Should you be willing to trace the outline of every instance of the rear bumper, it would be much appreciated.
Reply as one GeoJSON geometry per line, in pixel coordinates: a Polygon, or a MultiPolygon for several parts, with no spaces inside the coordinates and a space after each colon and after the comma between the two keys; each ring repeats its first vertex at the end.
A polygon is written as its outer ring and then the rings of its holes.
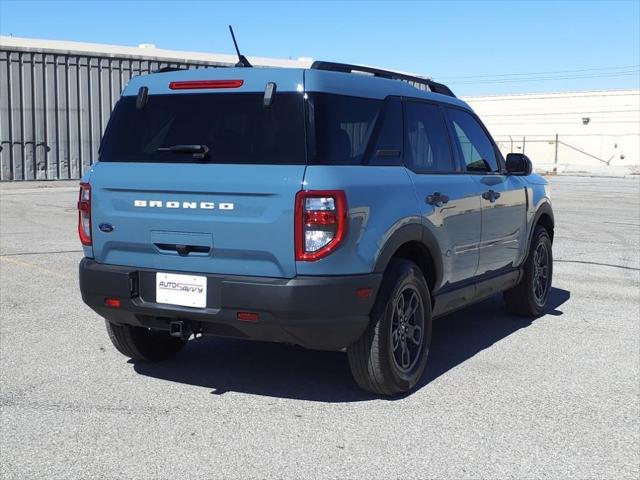
{"type": "Polygon", "coordinates": [[[269,341],[292,343],[315,349],[339,349],[349,345],[359,338],[367,326],[370,312],[382,278],[381,274],[345,276],[301,276],[290,279],[220,275],[207,275],[207,307],[203,309],[155,303],[155,270],[100,264],[85,257],[80,264],[80,288],[84,302],[100,315],[113,322],[168,330],[170,321],[181,320],[193,330],[209,334],[269,341]],[[237,320],[238,311],[258,312],[260,320],[251,322],[237,320]],[[121,308],[107,307],[104,302],[107,297],[121,299],[121,308]],[[356,293],[360,288],[372,288],[372,296],[360,299],[356,293]]]}

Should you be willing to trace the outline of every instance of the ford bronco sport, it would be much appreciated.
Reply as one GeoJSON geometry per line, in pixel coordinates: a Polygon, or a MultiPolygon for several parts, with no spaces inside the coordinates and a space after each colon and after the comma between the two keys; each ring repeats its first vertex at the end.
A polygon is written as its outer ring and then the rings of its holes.
{"type": "Polygon", "coordinates": [[[351,65],[317,62],[308,69],[226,68],[171,71],[133,77],[116,105],[103,138],[99,160],[85,175],[80,186],[78,231],[85,255],[80,264],[80,284],[83,300],[104,319],[113,346],[129,358],[152,361],[164,360],[182,349],[192,335],[208,334],[295,344],[314,349],[346,350],[354,379],[361,388],[384,396],[410,391],[422,376],[428,358],[433,319],[502,291],[507,309],[517,315],[540,316],[545,310],[551,286],[554,222],[546,180],[532,173],[531,161],[520,153],[503,156],[478,117],[444,85],[418,77],[351,65]]]}

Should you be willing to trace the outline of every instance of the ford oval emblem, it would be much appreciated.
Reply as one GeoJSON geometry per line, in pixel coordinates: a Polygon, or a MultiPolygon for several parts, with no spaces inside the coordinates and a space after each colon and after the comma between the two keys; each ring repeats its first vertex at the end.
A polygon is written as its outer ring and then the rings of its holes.
{"type": "Polygon", "coordinates": [[[112,232],[114,230],[114,226],[108,223],[103,223],[99,225],[99,229],[103,232],[108,233],[112,232]]]}

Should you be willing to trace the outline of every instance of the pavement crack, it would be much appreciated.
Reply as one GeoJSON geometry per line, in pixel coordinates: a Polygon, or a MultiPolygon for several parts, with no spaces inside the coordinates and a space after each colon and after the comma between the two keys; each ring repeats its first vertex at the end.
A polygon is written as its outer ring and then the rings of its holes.
{"type": "Polygon", "coordinates": [[[601,222],[601,223],[618,225],[629,226],[640,227],[640,224],[623,222],[605,221],[601,222]]]}
{"type": "Polygon", "coordinates": [[[628,270],[636,271],[640,271],[640,268],[632,267],[621,265],[605,263],[589,261],[572,260],[558,259],[554,259],[554,262],[561,263],[572,263],[592,265],[604,266],[623,269],[628,270]]]}
{"type": "Polygon", "coordinates": [[[6,256],[0,256],[0,260],[19,266],[34,269],[52,276],[63,279],[69,280],[76,278],[70,275],[61,274],[58,272],[26,261],[20,260],[6,256]]]}
{"type": "Polygon", "coordinates": [[[156,415],[170,413],[165,409],[156,409],[158,408],[145,409],[137,407],[83,404],[70,402],[42,402],[25,400],[21,398],[18,399],[4,398],[0,400],[0,407],[7,408],[32,409],[36,411],[71,412],[92,412],[110,414],[139,415],[156,415]]]}

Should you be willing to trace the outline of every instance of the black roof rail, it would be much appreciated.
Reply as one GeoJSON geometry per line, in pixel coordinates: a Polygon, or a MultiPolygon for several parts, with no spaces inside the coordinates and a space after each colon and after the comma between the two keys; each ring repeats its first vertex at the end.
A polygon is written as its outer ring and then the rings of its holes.
{"type": "Polygon", "coordinates": [[[454,97],[453,93],[446,85],[438,83],[428,79],[386,70],[369,67],[331,62],[323,61],[314,61],[310,68],[313,69],[346,73],[361,72],[369,74],[378,77],[397,80],[406,82],[419,89],[454,97]]]}

